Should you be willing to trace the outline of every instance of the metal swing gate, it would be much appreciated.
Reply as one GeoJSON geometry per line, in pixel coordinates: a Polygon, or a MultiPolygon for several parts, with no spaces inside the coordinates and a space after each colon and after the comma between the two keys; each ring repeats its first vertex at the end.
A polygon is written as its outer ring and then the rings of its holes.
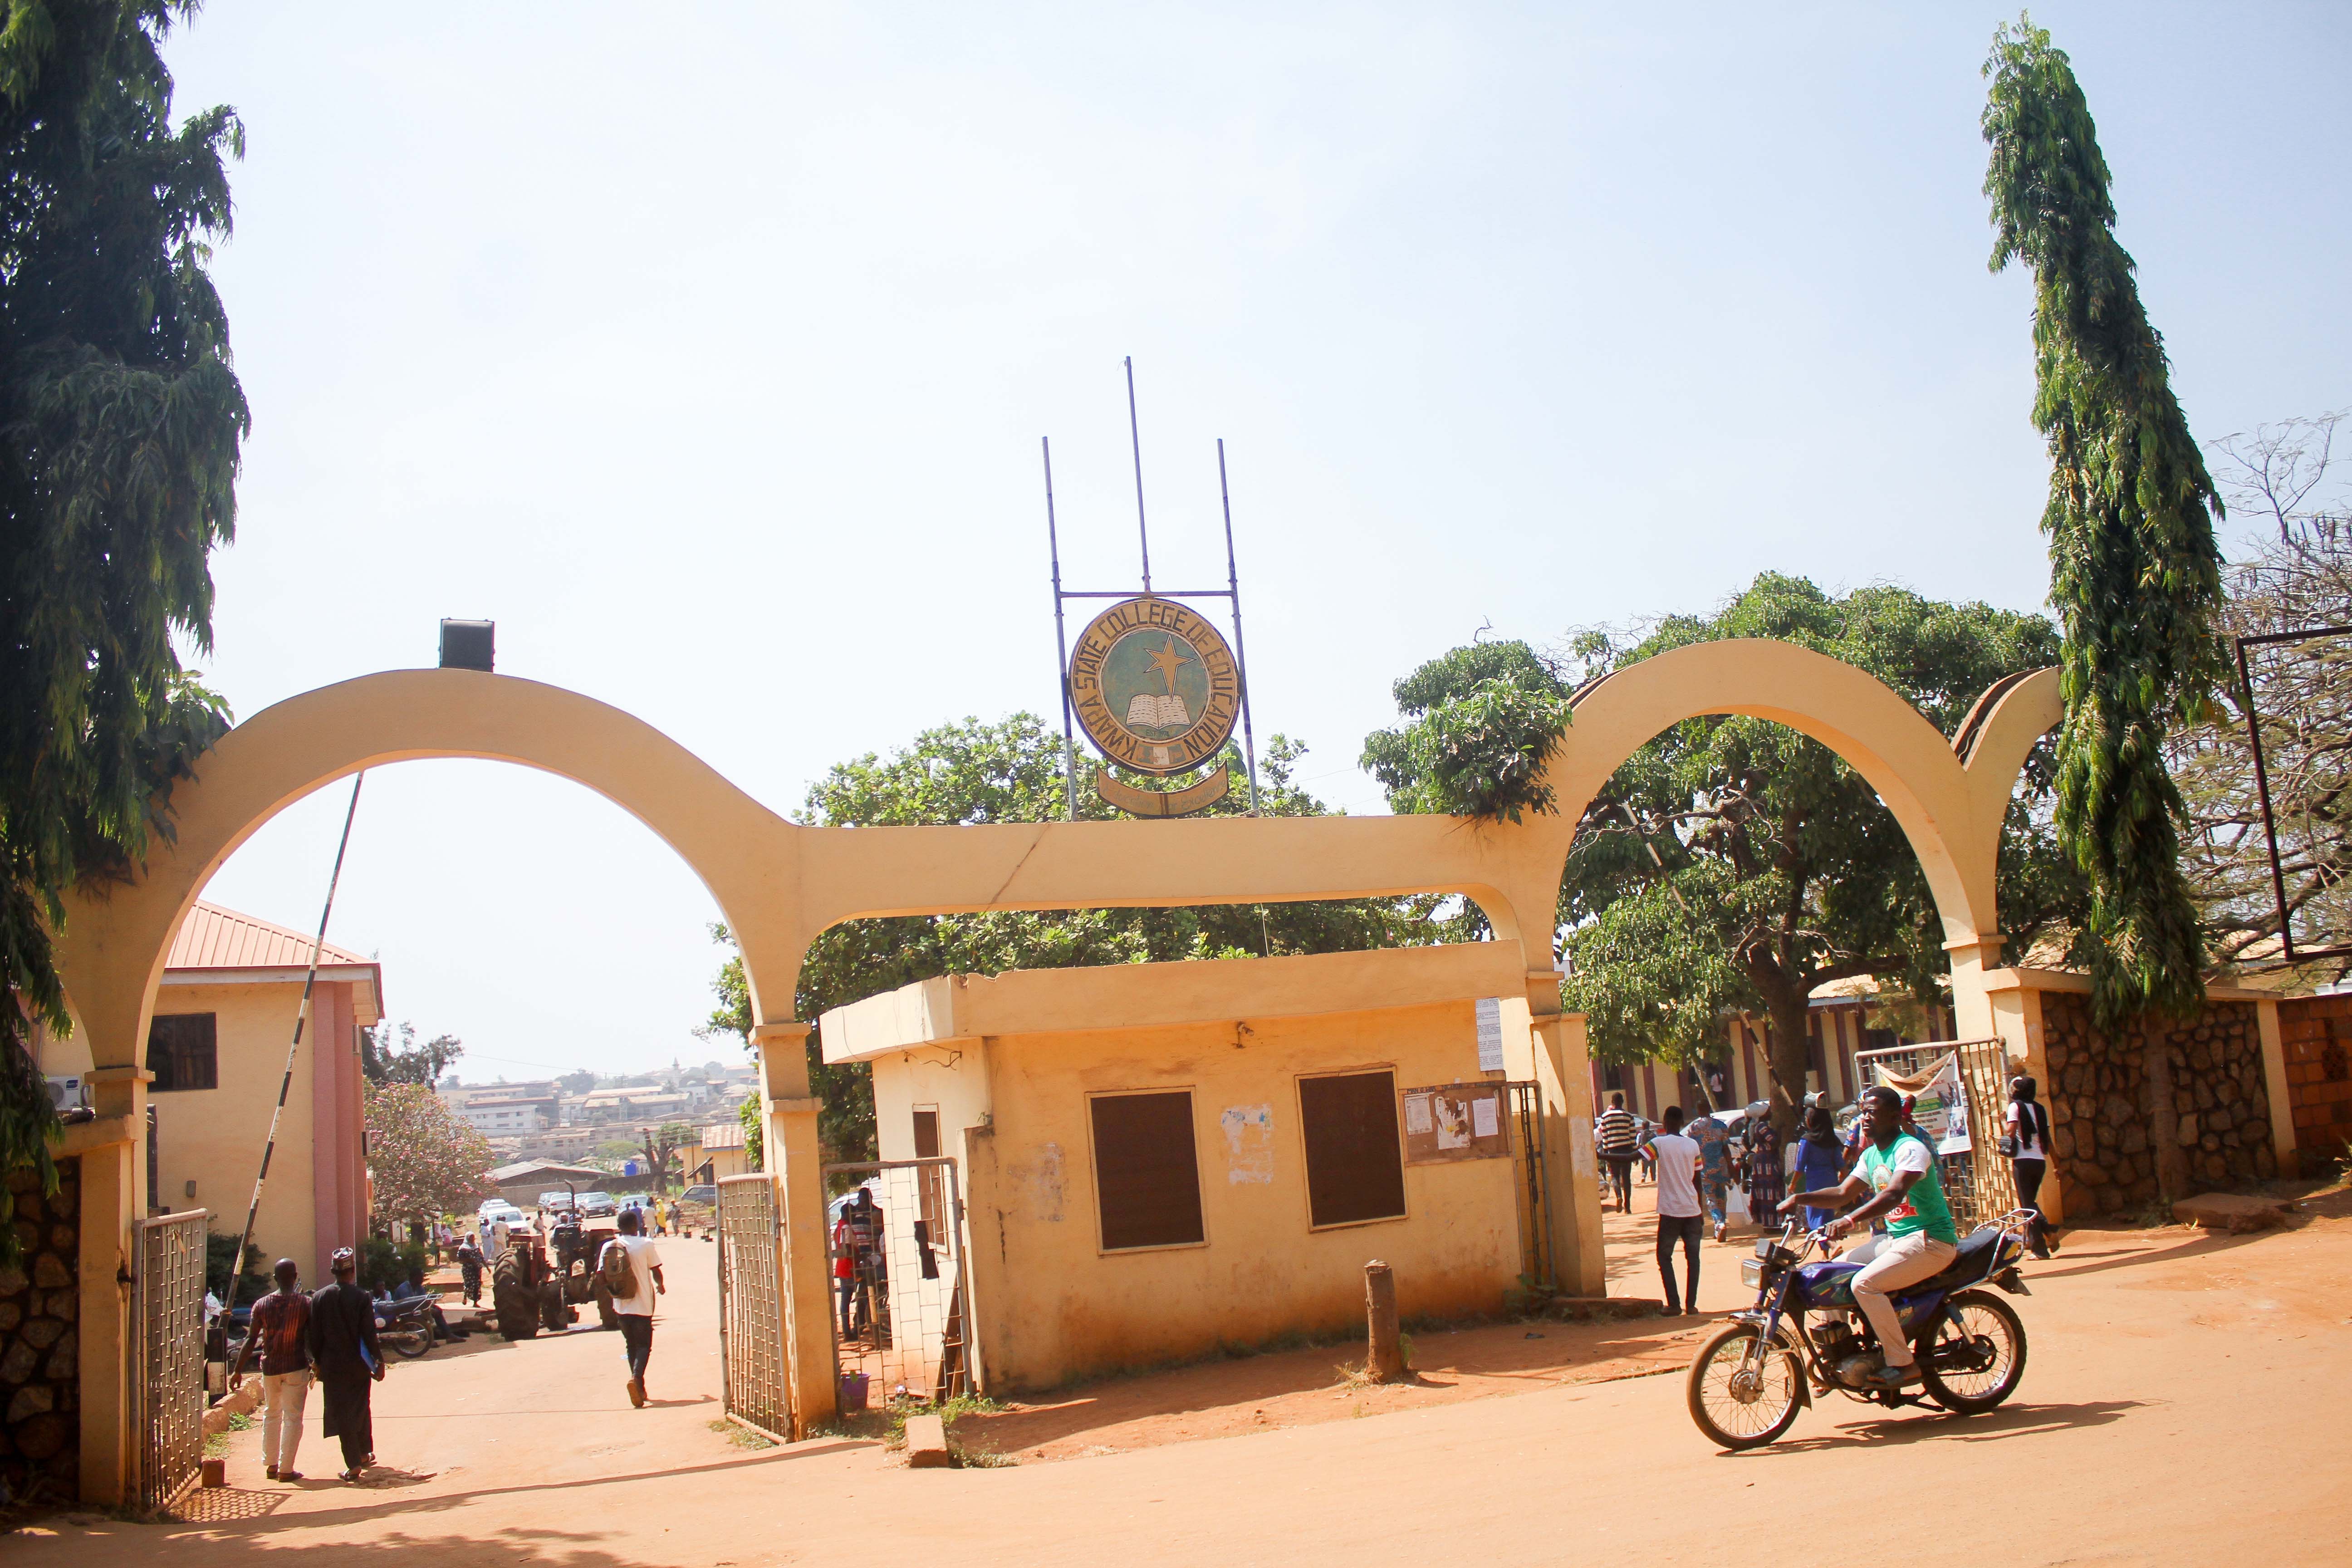
{"type": "Polygon", "coordinates": [[[782,1296],[782,1240],[772,1178],[762,1173],[723,1178],[718,1185],[718,1260],[724,1416],[778,1442],[790,1441],[792,1427],[782,1296]]]}
{"type": "Polygon", "coordinates": [[[1855,1052],[1854,1062],[1879,1082],[1893,1078],[1909,1080],[1934,1072],[1944,1058],[1952,1056],[1962,1088],[1968,1147],[1939,1154],[1938,1177],[1956,1222],[1968,1227],[1990,1222],[2018,1206],[2013,1170],[1994,1144],[2002,1132],[2009,1060],[2005,1041],[1991,1038],[1960,1042],[1940,1042],[1855,1052]]]}
{"type": "Polygon", "coordinates": [[[141,1438],[138,1500],[142,1510],[152,1512],[170,1507],[200,1479],[203,1453],[205,1305],[208,1212],[200,1210],[137,1221],[132,1316],[138,1336],[136,1427],[141,1438]]]}

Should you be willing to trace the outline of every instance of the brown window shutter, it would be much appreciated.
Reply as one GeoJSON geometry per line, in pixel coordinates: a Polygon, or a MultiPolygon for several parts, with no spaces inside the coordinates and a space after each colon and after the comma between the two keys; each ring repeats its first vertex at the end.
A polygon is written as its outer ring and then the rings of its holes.
{"type": "Polygon", "coordinates": [[[1404,1215],[1405,1210],[1395,1088],[1391,1071],[1300,1079],[1299,1092],[1307,1173],[1311,1223],[1318,1226],[1404,1215]]]}
{"type": "Polygon", "coordinates": [[[1097,1096],[1091,1101],[1097,1192],[1104,1250],[1201,1243],[1204,1233],[1190,1091],[1097,1096]]]}

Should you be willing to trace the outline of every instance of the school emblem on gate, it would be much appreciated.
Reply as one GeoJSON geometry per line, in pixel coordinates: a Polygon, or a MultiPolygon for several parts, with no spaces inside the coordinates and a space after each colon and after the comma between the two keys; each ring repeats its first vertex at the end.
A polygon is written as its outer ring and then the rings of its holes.
{"type": "Polygon", "coordinates": [[[1096,617],[1078,637],[1068,669],[1069,694],[1078,723],[1107,759],[1121,766],[1160,777],[1190,771],[1216,757],[1231,735],[1239,714],[1240,684],[1231,647],[1212,624],[1182,604],[1148,595],[1117,603],[1096,617]]]}

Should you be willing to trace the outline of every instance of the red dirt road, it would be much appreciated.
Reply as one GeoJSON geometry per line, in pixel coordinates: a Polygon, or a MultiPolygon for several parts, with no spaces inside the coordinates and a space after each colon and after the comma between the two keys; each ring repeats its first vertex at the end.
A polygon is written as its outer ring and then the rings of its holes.
{"type": "MultiPolygon", "coordinates": [[[[146,1525],[56,1519],[5,1541],[7,1568],[249,1567],[276,1552],[332,1550],[338,1563],[524,1564],[567,1568],[890,1563],[1320,1564],[1415,1562],[1768,1563],[1887,1557],[1916,1568],[1945,1563],[2342,1563],[2352,1560],[2352,1433],[2341,1399],[2352,1380],[2352,1218],[2323,1217],[2296,1231],[2231,1239],[2183,1232],[2075,1232],[2063,1256],[2032,1273],[2031,1360],[2019,1396],[1990,1417],[1878,1414],[1842,1399],[1813,1408],[1775,1448],[1733,1458],[1705,1445],[1685,1415],[1680,1378],[1657,1376],[1566,1386],[1009,1468],[909,1472],[869,1445],[817,1443],[749,1454],[711,1431],[717,1372],[708,1247],[680,1242],[651,1382],[657,1408],[626,1408],[616,1336],[589,1332],[512,1347],[484,1341],[397,1369],[379,1395],[378,1453],[404,1471],[377,1487],[271,1488],[258,1479],[253,1436],[236,1437],[229,1489],[203,1500],[208,1522],[146,1525]]],[[[1708,1248],[1709,1306],[1737,1289],[1730,1249],[1708,1248]]],[[[332,1470],[313,1420],[305,1468],[332,1470]]],[[[1616,1288],[1648,1289],[1645,1262],[1616,1288]]]]}

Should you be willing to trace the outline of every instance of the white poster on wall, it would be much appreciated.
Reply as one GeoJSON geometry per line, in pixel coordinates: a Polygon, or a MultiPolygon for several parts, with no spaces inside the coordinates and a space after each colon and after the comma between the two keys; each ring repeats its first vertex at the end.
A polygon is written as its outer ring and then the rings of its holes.
{"type": "Polygon", "coordinates": [[[1476,1036],[1479,1070],[1486,1072],[1506,1071],[1503,1052],[1499,997],[1481,997],[1475,1001],[1476,1036]]]}

